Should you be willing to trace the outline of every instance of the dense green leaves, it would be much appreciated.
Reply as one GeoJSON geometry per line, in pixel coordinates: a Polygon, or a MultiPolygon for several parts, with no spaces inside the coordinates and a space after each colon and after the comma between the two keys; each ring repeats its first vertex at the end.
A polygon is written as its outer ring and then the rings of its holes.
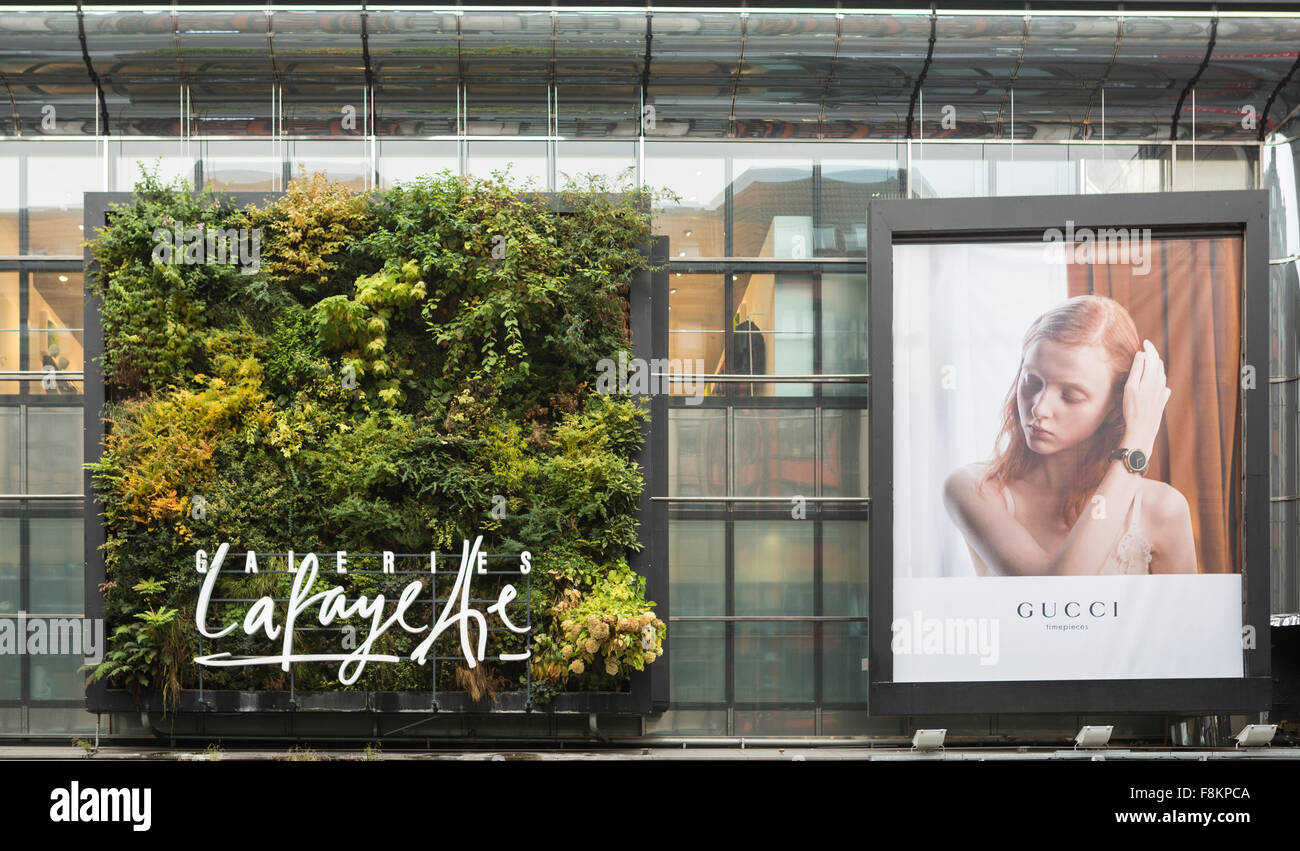
{"type": "MultiPolygon", "coordinates": [[[[133,688],[190,687],[197,682],[194,550],[227,541],[235,551],[459,552],[461,541],[482,533],[489,552],[534,552],[530,604],[535,698],[562,688],[617,688],[661,650],[664,630],[626,558],[638,544],[636,510],[644,478],[634,459],[641,444],[646,411],[634,400],[595,395],[596,362],[628,348],[626,295],[631,278],[645,266],[649,199],[640,189],[611,194],[599,181],[554,201],[514,191],[503,179],[473,180],[447,174],[359,197],[319,176],[293,184],[283,199],[262,209],[231,210],[221,198],[145,179],[91,246],[101,272],[110,430],[101,462],[90,467],[108,525],[106,605],[115,644],[97,674],[133,688]],[[254,265],[155,263],[159,227],[188,229],[261,229],[261,256],[254,265]],[[582,617],[578,651],[562,623],[582,617]]],[[[431,671],[407,663],[369,668],[357,688],[430,688],[431,671]]],[[[222,669],[206,673],[210,687],[275,688],[285,685],[279,669],[222,669]]],[[[234,594],[286,596],[288,577],[266,573],[231,579],[234,594]]],[[[438,673],[440,689],[492,690],[500,671],[467,675],[444,663],[438,673]]],[[[349,594],[395,594],[390,578],[353,573],[349,594]]],[[[304,664],[296,669],[298,688],[339,688],[330,671],[304,664]]],[[[493,634],[488,656],[521,650],[526,638],[493,634]]],[[[409,653],[409,636],[386,635],[374,652],[409,653]]],[[[222,641],[231,652],[258,652],[242,632],[222,641]]],[[[223,604],[223,624],[242,616],[247,604],[223,604]]]]}

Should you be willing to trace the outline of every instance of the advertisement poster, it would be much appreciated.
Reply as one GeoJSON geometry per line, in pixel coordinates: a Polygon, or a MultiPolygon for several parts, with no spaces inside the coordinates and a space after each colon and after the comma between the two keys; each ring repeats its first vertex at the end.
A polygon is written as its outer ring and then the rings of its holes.
{"type": "Polygon", "coordinates": [[[1117,679],[1233,678],[1243,676],[1241,443],[1242,431],[1242,240],[1240,235],[1152,235],[1151,229],[1076,229],[1072,223],[1037,240],[912,243],[894,245],[894,431],[901,436],[893,448],[894,614],[892,644],[895,682],[1041,681],[1117,679]]]}

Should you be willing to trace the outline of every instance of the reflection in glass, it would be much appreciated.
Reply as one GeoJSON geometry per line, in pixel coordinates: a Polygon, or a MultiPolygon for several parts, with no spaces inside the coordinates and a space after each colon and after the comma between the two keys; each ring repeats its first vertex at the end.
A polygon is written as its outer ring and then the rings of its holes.
{"type": "Polygon", "coordinates": [[[669,496],[726,496],[726,411],[719,409],[693,409],[670,408],[668,442],[669,496]]]}
{"type": "MultiPolygon", "coordinates": [[[[95,156],[28,156],[27,167],[28,242],[25,253],[36,255],[81,255],[83,236],[83,193],[104,188],[103,160],[95,156]]],[[[61,144],[56,150],[66,150],[61,144]]]]}
{"type": "Polygon", "coordinates": [[[675,511],[669,520],[670,596],[673,616],[716,616],[726,614],[725,564],[725,522],[721,520],[686,520],[681,512],[675,511]]]}
{"type": "MultiPolygon", "coordinates": [[[[21,593],[20,554],[20,517],[0,517],[0,613],[15,613],[24,609],[21,593]]],[[[16,491],[10,490],[5,492],[12,493],[16,491]]]]}
{"type": "Polygon", "coordinates": [[[869,415],[867,411],[855,409],[825,409],[822,413],[822,445],[821,450],[822,496],[867,497],[869,488],[868,470],[869,456],[869,415]]]}
{"type": "Polygon", "coordinates": [[[763,144],[760,148],[763,158],[734,158],[732,165],[731,189],[733,201],[734,245],[732,255],[742,257],[810,258],[814,255],[812,164],[808,150],[763,144]],[[776,158],[785,148],[790,158],[776,158]]]}
{"type": "MultiPolygon", "coordinates": [[[[692,364],[702,359],[706,375],[722,373],[724,364],[723,351],[725,337],[725,293],[722,275],[700,275],[673,273],[669,280],[669,358],[686,360],[692,364]]],[[[674,393],[684,392],[682,384],[673,385],[674,393]]]]}
{"type": "MultiPolygon", "coordinates": [[[[822,700],[828,703],[843,702],[866,702],[868,695],[868,671],[863,667],[869,655],[867,622],[827,622],[822,625],[822,700]]],[[[828,600],[831,592],[827,589],[828,600]]]]}
{"type": "Polygon", "coordinates": [[[646,143],[643,182],[650,187],[669,190],[678,196],[677,200],[665,199],[654,215],[655,234],[668,235],[671,256],[675,258],[696,257],[720,257],[725,255],[724,231],[726,163],[721,146],[704,144],[646,143]]]}
{"type": "Polygon", "coordinates": [[[54,518],[34,517],[28,520],[30,540],[30,611],[35,614],[81,615],[83,611],[84,587],[83,522],[82,517],[68,518],[54,518]]]}
{"type": "Polygon", "coordinates": [[[867,617],[868,613],[869,526],[866,520],[823,521],[823,614],[833,616],[867,617]]]}
{"type": "MultiPolygon", "coordinates": [[[[834,375],[864,375],[869,373],[869,333],[868,296],[866,276],[861,274],[823,273],[821,279],[822,315],[822,339],[821,343],[822,373],[834,375]]],[[[869,386],[864,383],[824,384],[823,393],[836,396],[866,396],[869,386]]]]}
{"type": "Polygon", "coordinates": [[[42,494],[80,494],[83,487],[83,471],[81,465],[83,445],[83,409],[79,407],[34,407],[27,407],[27,493],[42,494]]]}
{"type": "Polygon", "coordinates": [[[808,623],[772,622],[740,622],[735,625],[735,699],[738,703],[767,701],[776,702],[812,701],[814,697],[813,625],[808,623]]]}
{"type": "MultiPolygon", "coordinates": [[[[814,332],[813,283],[810,275],[795,273],[739,274],[734,276],[732,324],[732,346],[726,372],[738,375],[805,375],[814,373],[814,332]]],[[[734,385],[740,395],[808,396],[812,394],[811,384],[742,384],[734,385]]]]}
{"type": "Polygon", "coordinates": [[[735,409],[735,449],[733,456],[735,496],[791,496],[797,494],[811,496],[816,494],[816,412],[811,409],[735,409]]]}
{"type": "Polygon", "coordinates": [[[671,643],[664,646],[670,669],[670,700],[674,703],[719,702],[725,700],[725,624],[705,622],[674,622],[671,626],[671,643]]]}
{"type": "Polygon", "coordinates": [[[814,523],[806,521],[773,519],[761,521],[735,521],[735,615],[812,615],[814,596],[814,523]]]}

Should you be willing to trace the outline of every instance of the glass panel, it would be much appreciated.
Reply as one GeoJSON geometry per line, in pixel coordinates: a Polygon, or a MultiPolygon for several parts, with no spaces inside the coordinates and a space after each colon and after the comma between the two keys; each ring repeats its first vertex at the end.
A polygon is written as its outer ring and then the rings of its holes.
{"type": "Polygon", "coordinates": [[[903,157],[902,146],[890,144],[818,146],[817,150],[821,164],[821,176],[817,226],[814,233],[816,256],[842,256],[865,257],[867,248],[866,211],[872,199],[903,198],[902,174],[899,157],[903,157]]]}
{"type": "MultiPolygon", "coordinates": [[[[29,734],[90,733],[96,730],[96,715],[85,710],[68,707],[53,707],[49,708],[33,707],[29,711],[29,734]]],[[[72,695],[72,699],[84,698],[84,687],[76,694],[72,695]]]]}
{"type": "Polygon", "coordinates": [[[1164,190],[1169,151],[1168,147],[1154,148],[1108,144],[1093,146],[1070,146],[1071,155],[1082,162],[1082,194],[1157,192],[1164,190]]]}
{"type": "MultiPolygon", "coordinates": [[[[72,655],[34,655],[30,657],[30,699],[34,701],[43,700],[75,700],[85,697],[85,681],[87,674],[78,669],[88,662],[82,654],[72,655]]],[[[49,635],[50,647],[54,646],[55,641],[66,641],[81,637],[79,632],[63,631],[57,624],[50,627],[57,632],[64,632],[67,638],[49,635]]]]}
{"type": "MultiPolygon", "coordinates": [[[[21,597],[20,546],[20,519],[16,517],[0,517],[0,613],[15,613],[24,609],[21,597]]],[[[6,491],[12,493],[16,491],[6,491]]]]}
{"type": "MultiPolygon", "coordinates": [[[[805,375],[814,373],[814,340],[813,283],[811,275],[803,273],[734,274],[732,325],[732,351],[726,373],[742,375],[805,375]]],[[[788,396],[812,396],[812,384],[782,384],[761,385],[733,384],[739,395],[767,395],[788,396]]]]}
{"type": "Polygon", "coordinates": [[[727,710],[690,710],[672,709],[664,712],[658,717],[652,716],[646,717],[646,733],[651,736],[676,736],[680,735],[705,736],[709,735],[720,736],[727,735],[727,710]]]}
{"type": "Polygon", "coordinates": [[[489,179],[494,171],[508,172],[508,181],[512,186],[528,188],[539,191],[546,191],[548,184],[546,147],[544,142],[503,142],[475,140],[469,143],[467,166],[468,174],[489,179]]]}
{"type": "Polygon", "coordinates": [[[342,183],[355,192],[366,191],[369,181],[368,172],[370,168],[364,140],[314,141],[289,141],[288,154],[291,165],[291,174],[297,177],[309,176],[316,172],[325,172],[331,180],[342,183]]]}
{"type": "Polygon", "coordinates": [[[81,517],[71,518],[30,518],[28,522],[31,546],[30,569],[30,611],[35,614],[81,614],[83,610],[84,588],[83,523],[81,517]]]}
{"type": "Polygon", "coordinates": [[[673,496],[726,496],[726,411],[720,409],[698,410],[671,408],[669,414],[668,452],[669,480],[668,495],[673,496]]]}
{"type": "Polygon", "coordinates": [[[1200,145],[1195,148],[1188,142],[1177,145],[1174,189],[1178,191],[1207,191],[1253,189],[1255,181],[1255,170],[1254,153],[1243,147],[1217,145],[1213,146],[1200,145]]]}
{"type": "Polygon", "coordinates": [[[1300,188],[1297,172],[1297,161],[1300,157],[1300,143],[1289,142],[1265,147],[1263,153],[1260,188],[1270,189],[1270,246],[1269,255],[1271,259],[1300,255],[1300,201],[1297,196],[1300,188]]]}
{"type": "Polygon", "coordinates": [[[726,614],[726,589],[725,585],[726,543],[725,520],[687,519],[703,510],[697,506],[671,508],[669,521],[670,593],[671,611],[674,616],[713,616],[726,614]]]}
{"type": "Polygon", "coordinates": [[[822,496],[840,496],[865,497],[869,495],[868,465],[869,461],[869,414],[866,410],[846,409],[825,409],[822,413],[822,496]]]}
{"type": "Polygon", "coordinates": [[[791,520],[785,511],[785,520],[735,521],[735,615],[770,615],[789,616],[813,614],[814,522],[791,520]]]}
{"type": "Polygon", "coordinates": [[[408,181],[420,176],[438,174],[444,171],[459,174],[459,158],[457,152],[457,143],[453,141],[418,141],[385,139],[379,142],[378,166],[380,175],[380,188],[387,189],[399,182],[408,181]]]}
{"type": "Polygon", "coordinates": [[[466,87],[467,134],[483,136],[547,136],[548,100],[547,87],[543,84],[527,84],[469,83],[466,87]]]}
{"type": "MultiPolygon", "coordinates": [[[[16,255],[20,254],[19,237],[19,202],[20,162],[18,156],[0,156],[0,255],[16,255]]],[[[3,299],[4,287],[0,284],[0,311],[3,311],[3,299]]],[[[0,327],[5,327],[1,322],[0,327]]]]}
{"type": "Polygon", "coordinates": [[[903,729],[904,719],[887,717],[869,717],[865,708],[857,709],[831,710],[824,709],[821,714],[822,726],[822,734],[826,736],[849,736],[910,737],[913,729],[903,729]]]}
{"type": "MultiPolygon", "coordinates": [[[[557,81],[557,93],[556,100],[558,132],[561,137],[580,137],[586,139],[637,137],[640,128],[639,103],[639,75],[622,83],[603,74],[596,85],[590,76],[582,82],[561,79],[557,81]]],[[[645,115],[647,130],[651,130],[651,115],[645,115]]],[[[560,150],[575,143],[559,142],[560,150]]],[[[609,144],[626,145],[631,143],[616,142],[609,144]]]]}
{"type": "Polygon", "coordinates": [[[1290,614],[1300,612],[1300,499],[1270,503],[1270,529],[1272,613],[1290,614]]]}
{"type": "Polygon", "coordinates": [[[183,155],[181,142],[117,141],[111,142],[111,153],[114,162],[113,173],[115,181],[114,191],[131,191],[141,179],[143,170],[151,173],[156,172],[159,179],[168,185],[179,179],[193,184],[195,177],[195,158],[183,155]]]}
{"type": "Polygon", "coordinates": [[[814,254],[812,171],[811,152],[803,146],[775,145],[744,145],[747,156],[733,158],[731,186],[734,209],[734,257],[752,257],[809,258],[814,254]]]}
{"type": "MultiPolygon", "coordinates": [[[[864,274],[822,273],[822,374],[869,374],[869,324],[867,280],[864,274]]],[[[864,383],[823,385],[823,394],[837,396],[862,396],[868,393],[868,385],[864,383]]]]}
{"type": "Polygon", "coordinates": [[[811,710],[781,711],[746,711],[740,710],[735,712],[736,735],[761,736],[797,736],[801,737],[815,735],[816,721],[815,712],[811,710]]]}
{"type": "Polygon", "coordinates": [[[813,625],[805,623],[789,623],[741,622],[735,624],[735,699],[737,703],[758,702],[787,702],[810,701],[814,699],[813,625]]]}
{"type": "MultiPolygon", "coordinates": [[[[103,161],[94,155],[75,156],[70,146],[60,145],[55,149],[68,155],[39,155],[29,157],[27,163],[27,198],[29,225],[28,245],[25,253],[40,255],[82,255],[83,215],[82,200],[84,192],[100,190],[104,187],[103,161]]],[[[93,153],[93,148],[85,148],[78,144],[74,150],[93,153]]]]}
{"type": "MultiPolygon", "coordinates": [[[[10,652],[0,653],[0,700],[22,700],[21,677],[21,663],[22,657],[10,652]]],[[[3,628],[9,635],[17,635],[17,620],[10,620],[3,628]]],[[[9,732],[4,727],[0,725],[0,731],[9,732]]],[[[0,713],[8,711],[0,708],[0,713]]]]}
{"type": "Polygon", "coordinates": [[[80,494],[83,487],[82,453],[83,449],[83,410],[79,408],[64,408],[28,407],[27,412],[27,493],[40,494],[80,494]]]}
{"type": "Polygon", "coordinates": [[[84,334],[81,329],[84,321],[84,299],[83,276],[81,272],[32,272],[29,277],[27,324],[29,331],[29,369],[41,370],[50,365],[61,371],[67,370],[80,371],[84,364],[84,334]]]}
{"type": "Polygon", "coordinates": [[[654,221],[655,233],[668,236],[671,255],[675,257],[720,257],[726,254],[724,228],[726,172],[725,148],[710,144],[654,143],[646,142],[643,183],[655,190],[666,189],[679,196],[677,200],[663,200],[655,211],[654,221]]]}
{"type": "Polygon", "coordinates": [[[1300,452],[1296,451],[1300,444],[1300,380],[1293,380],[1269,385],[1270,411],[1270,442],[1272,449],[1270,453],[1270,494],[1276,497],[1300,495],[1300,452]]]}
{"type": "Polygon", "coordinates": [[[1077,190],[1075,178],[1077,166],[1068,159],[1069,147],[1060,145],[1018,145],[985,145],[985,156],[992,162],[995,190],[997,196],[1056,195],[1074,194],[1077,190]]]}
{"type": "Polygon", "coordinates": [[[281,184],[283,169],[282,159],[273,155],[272,141],[242,141],[201,141],[202,172],[205,188],[228,191],[275,191],[281,184]]]}
{"type": "Polygon", "coordinates": [[[824,615],[862,617],[868,616],[869,526],[866,520],[848,521],[823,521],[823,611],[824,615]]]}
{"type": "Polygon", "coordinates": [[[725,623],[673,622],[669,628],[671,638],[664,648],[670,668],[670,700],[675,703],[725,702],[725,623]]]}
{"type": "Polygon", "coordinates": [[[556,143],[557,167],[557,183],[562,189],[570,180],[578,181],[578,185],[582,185],[580,178],[589,174],[601,175],[614,182],[626,176],[630,182],[635,179],[636,150],[634,142],[595,142],[583,140],[579,141],[561,141],[556,143]]]}
{"type": "MultiPolygon", "coordinates": [[[[822,700],[828,703],[860,702],[865,704],[868,698],[869,673],[865,666],[869,657],[867,622],[828,622],[823,624],[822,689],[822,700]]],[[[831,596],[828,590],[827,599],[831,596]]]]}
{"type": "Polygon", "coordinates": [[[912,197],[921,198],[946,197],[985,197],[989,195],[989,164],[984,160],[980,145],[944,145],[935,143],[913,144],[912,152],[914,173],[911,187],[912,197]]]}
{"type": "MultiPolygon", "coordinates": [[[[722,275],[699,275],[674,273],[670,279],[669,302],[669,358],[682,360],[694,364],[697,359],[703,361],[706,375],[724,372],[723,350],[725,342],[725,287],[722,275]]],[[[675,395],[684,395],[687,388],[679,383],[671,385],[675,395]]]]}
{"type": "Polygon", "coordinates": [[[1270,375],[1280,377],[1300,374],[1300,340],[1296,330],[1300,321],[1300,260],[1279,264],[1270,264],[1270,321],[1273,345],[1270,346],[1270,375]]]}
{"type": "Polygon", "coordinates": [[[0,272],[0,371],[21,370],[20,356],[19,272],[0,272]]]}
{"type": "Polygon", "coordinates": [[[735,428],[735,448],[733,459],[735,496],[816,496],[816,412],[811,409],[739,409],[734,410],[735,428]]]}

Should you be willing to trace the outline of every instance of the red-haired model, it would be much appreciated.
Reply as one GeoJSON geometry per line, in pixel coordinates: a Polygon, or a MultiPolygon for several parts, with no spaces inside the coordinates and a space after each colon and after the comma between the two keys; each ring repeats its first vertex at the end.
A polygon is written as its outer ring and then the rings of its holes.
{"type": "Polygon", "coordinates": [[[944,505],[969,546],[977,574],[987,576],[1196,573],[1196,553],[1189,509],[1185,497],[1171,485],[1143,477],[1171,390],[1166,387],[1163,362],[1150,341],[1142,341],[1126,308],[1108,297],[1077,296],[1039,317],[1026,332],[1019,370],[1005,402],[1002,427],[991,463],[974,463],[953,471],[944,482],[944,505]]]}

